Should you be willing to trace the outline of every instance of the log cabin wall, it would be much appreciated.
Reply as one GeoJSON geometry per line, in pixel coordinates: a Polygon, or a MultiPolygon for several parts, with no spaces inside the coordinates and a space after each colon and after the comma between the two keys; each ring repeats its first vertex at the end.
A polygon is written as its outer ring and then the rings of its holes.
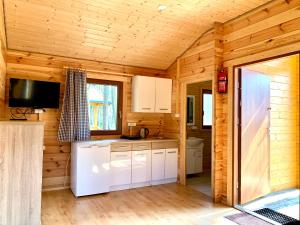
{"type": "Polygon", "coordinates": [[[202,128],[202,91],[205,90],[212,90],[212,83],[211,81],[207,81],[205,82],[195,83],[187,85],[187,95],[191,95],[195,97],[195,120],[193,125],[187,125],[187,137],[198,137],[203,139],[204,146],[203,149],[203,172],[210,172],[211,170],[211,146],[212,130],[207,128],[205,129],[202,128]]]}
{"type": "MultiPolygon", "coordinates": [[[[224,34],[223,38],[224,40],[223,65],[228,69],[229,75],[229,91],[226,97],[228,104],[222,107],[227,118],[228,124],[226,124],[226,128],[229,135],[226,148],[227,160],[227,176],[226,180],[227,186],[227,203],[231,205],[237,202],[237,192],[234,188],[237,184],[236,164],[232,163],[237,161],[236,154],[236,139],[233,132],[234,126],[232,126],[234,121],[233,100],[234,93],[237,91],[234,78],[234,66],[248,63],[299,51],[300,47],[299,43],[300,39],[300,0],[275,0],[266,5],[224,24],[223,29],[224,34]],[[235,146],[233,151],[231,149],[235,146]]],[[[299,176],[298,181],[299,184],[299,176]]]]}
{"type": "MultiPolygon", "coordinates": [[[[31,79],[59,82],[61,83],[61,96],[60,105],[61,107],[64,91],[65,74],[62,66],[79,67],[92,70],[100,70],[109,72],[115,72],[122,73],[164,77],[166,75],[165,71],[117,65],[113,64],[101,63],[93,61],[83,60],[32,53],[9,50],[7,53],[7,68],[6,91],[6,100],[8,97],[9,77],[31,79]]],[[[65,178],[67,161],[70,153],[70,143],[57,142],[57,134],[60,115],[60,110],[52,109],[47,109],[45,113],[40,114],[40,120],[45,122],[45,143],[43,177],[43,188],[45,189],[62,187],[64,183],[68,186],[69,177],[65,178]]],[[[164,115],[159,113],[131,113],[131,77],[119,76],[108,74],[102,74],[87,72],[87,77],[94,78],[112,80],[118,80],[123,82],[123,116],[122,129],[124,134],[129,132],[127,125],[128,122],[137,122],[137,127],[132,131],[137,132],[139,128],[143,126],[149,128],[151,135],[158,134],[163,135],[163,127],[164,115]]],[[[29,120],[37,120],[37,114],[29,116],[29,120]]],[[[100,136],[96,138],[116,138],[116,136],[100,136]]],[[[9,112],[6,108],[6,116],[9,117],[9,112]]]]}
{"type": "MultiPolygon", "coordinates": [[[[183,96],[185,96],[186,90],[186,85],[197,82],[208,81],[212,81],[212,89],[215,90],[216,80],[215,75],[222,63],[222,51],[223,46],[222,41],[222,35],[223,29],[221,23],[215,23],[213,28],[201,35],[199,39],[167,70],[168,76],[174,78],[175,89],[173,86],[173,96],[175,100],[172,105],[172,114],[165,115],[164,133],[166,136],[179,137],[180,146],[179,149],[180,153],[179,164],[179,179],[181,183],[185,183],[185,156],[183,153],[185,150],[185,141],[182,137],[186,137],[186,119],[183,113],[185,108],[183,96]]],[[[223,95],[213,92],[214,110],[213,114],[215,131],[212,129],[212,138],[214,159],[212,163],[213,172],[213,180],[214,190],[213,196],[215,201],[218,202],[226,200],[226,183],[222,180],[227,177],[226,170],[226,161],[223,162],[226,156],[223,149],[225,147],[227,134],[223,126],[225,125],[226,119],[222,106],[227,102],[223,95]]]]}
{"type": "Polygon", "coordinates": [[[270,178],[271,191],[278,191],[290,188],[296,188],[299,184],[299,103],[299,55],[293,55],[282,58],[247,66],[246,68],[266,75],[270,77],[270,104],[271,108],[270,115],[270,178]]]}
{"type": "Polygon", "coordinates": [[[4,118],[5,118],[4,108],[5,96],[5,89],[6,69],[6,36],[4,24],[4,17],[3,4],[3,0],[1,0],[0,3],[0,50],[1,48],[0,57],[0,120],[4,118]]]}
{"type": "MultiPolygon", "coordinates": [[[[234,66],[293,52],[299,51],[300,31],[300,0],[276,0],[241,16],[223,24],[216,23],[214,27],[208,32],[204,33],[192,47],[181,56],[177,60],[167,71],[169,75],[175,79],[175,82],[182,83],[191,83],[196,82],[200,79],[213,79],[213,90],[215,90],[217,69],[223,65],[228,70],[229,80],[228,93],[224,95],[215,93],[214,99],[215,103],[214,120],[215,132],[212,133],[214,152],[213,162],[214,172],[214,195],[215,201],[221,201],[229,205],[233,205],[236,199],[233,187],[237,185],[235,182],[236,173],[234,172],[233,161],[237,160],[233,154],[234,138],[233,127],[234,119],[233,115],[234,78],[234,66]]],[[[177,89],[173,89],[173,95],[176,99],[171,115],[165,115],[165,119],[164,130],[166,135],[179,136],[180,143],[184,142],[181,138],[186,136],[179,131],[184,117],[181,113],[183,108],[180,103],[184,100],[179,96],[183,92],[178,88],[182,85],[177,85],[177,89]]],[[[180,159],[179,170],[183,171],[182,166],[184,159],[180,159]]],[[[185,146],[180,144],[180,152],[185,146]]],[[[178,177],[185,176],[181,171],[178,177]]]]}

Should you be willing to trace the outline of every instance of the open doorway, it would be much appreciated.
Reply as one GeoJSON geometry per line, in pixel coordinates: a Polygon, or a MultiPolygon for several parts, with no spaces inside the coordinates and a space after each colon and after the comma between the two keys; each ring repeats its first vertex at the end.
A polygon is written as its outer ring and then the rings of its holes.
{"type": "Polygon", "coordinates": [[[213,114],[212,81],[206,81],[202,82],[187,84],[187,111],[186,132],[187,136],[186,147],[186,184],[193,189],[206,195],[212,197],[211,172],[212,148],[212,120],[213,114]]]}
{"type": "Polygon", "coordinates": [[[238,194],[239,208],[270,220],[278,222],[282,222],[294,219],[299,220],[299,119],[299,54],[295,54],[245,66],[238,68],[239,83],[238,104],[239,123],[238,140],[238,194]]]}

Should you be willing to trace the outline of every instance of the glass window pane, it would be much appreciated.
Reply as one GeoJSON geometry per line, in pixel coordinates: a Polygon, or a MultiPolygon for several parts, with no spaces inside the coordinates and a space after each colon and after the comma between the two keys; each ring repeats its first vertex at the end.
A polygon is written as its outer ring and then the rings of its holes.
{"type": "Polygon", "coordinates": [[[203,126],[211,126],[212,124],[212,94],[204,93],[203,96],[203,126]]]}
{"type": "Polygon", "coordinates": [[[118,87],[113,85],[100,84],[92,83],[87,83],[87,93],[89,113],[89,121],[91,130],[117,130],[117,115],[118,93],[118,87]]]}

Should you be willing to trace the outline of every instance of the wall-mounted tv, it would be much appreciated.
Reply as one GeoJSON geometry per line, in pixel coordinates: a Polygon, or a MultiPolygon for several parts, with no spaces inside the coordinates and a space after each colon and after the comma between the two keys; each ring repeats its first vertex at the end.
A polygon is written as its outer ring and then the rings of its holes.
{"type": "Polygon", "coordinates": [[[40,109],[45,108],[59,108],[60,87],[60,83],[54,82],[49,82],[32,80],[22,79],[10,78],[9,97],[9,107],[24,107],[40,109]]]}

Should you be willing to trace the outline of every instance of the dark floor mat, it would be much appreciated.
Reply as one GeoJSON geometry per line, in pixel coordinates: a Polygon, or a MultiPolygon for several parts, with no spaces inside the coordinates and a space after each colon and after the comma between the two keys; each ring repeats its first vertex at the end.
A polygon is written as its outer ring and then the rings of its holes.
{"type": "Polygon", "coordinates": [[[256,213],[268,218],[269,219],[285,225],[290,223],[293,222],[299,222],[299,221],[293,218],[280,213],[268,208],[264,208],[254,211],[256,213]]]}

